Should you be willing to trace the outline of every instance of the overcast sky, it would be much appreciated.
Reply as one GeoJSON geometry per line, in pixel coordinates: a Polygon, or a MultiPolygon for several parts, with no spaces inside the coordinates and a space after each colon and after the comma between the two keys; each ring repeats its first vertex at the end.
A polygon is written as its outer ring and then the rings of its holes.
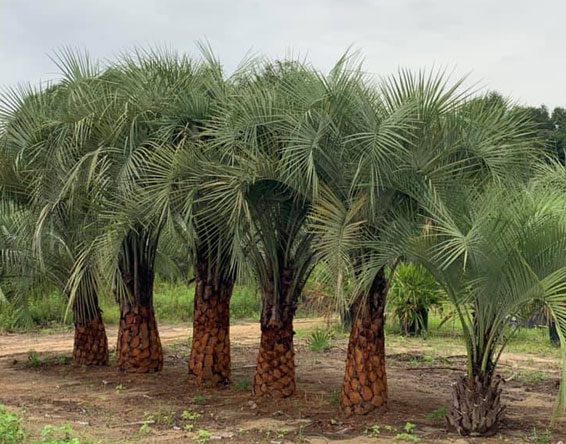
{"type": "Polygon", "coordinates": [[[227,69],[231,71],[249,51],[275,58],[291,54],[306,56],[321,69],[327,70],[349,46],[364,53],[366,71],[378,74],[388,74],[400,67],[416,68],[446,67],[460,74],[470,73],[471,81],[511,96],[522,103],[533,105],[566,106],[566,0],[258,0],[0,0],[0,87],[56,78],[56,69],[49,58],[58,48],[69,46],[87,49],[95,57],[110,58],[134,46],[167,46],[183,52],[196,53],[195,41],[207,39],[227,69]]]}

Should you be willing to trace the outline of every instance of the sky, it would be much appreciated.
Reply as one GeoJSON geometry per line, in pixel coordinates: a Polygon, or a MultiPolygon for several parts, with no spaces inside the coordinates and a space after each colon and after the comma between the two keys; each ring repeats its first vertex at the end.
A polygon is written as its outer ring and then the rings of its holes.
{"type": "Polygon", "coordinates": [[[468,84],[485,91],[496,90],[524,105],[566,106],[566,31],[566,0],[239,0],[0,0],[0,89],[27,82],[36,83],[57,78],[57,69],[50,57],[63,47],[85,49],[93,57],[108,61],[135,47],[166,47],[191,54],[199,54],[195,42],[207,40],[229,73],[248,54],[280,58],[290,55],[307,59],[326,72],[349,47],[363,56],[365,70],[375,75],[389,75],[400,68],[421,69],[441,68],[453,72],[454,78],[468,74],[468,84]]]}

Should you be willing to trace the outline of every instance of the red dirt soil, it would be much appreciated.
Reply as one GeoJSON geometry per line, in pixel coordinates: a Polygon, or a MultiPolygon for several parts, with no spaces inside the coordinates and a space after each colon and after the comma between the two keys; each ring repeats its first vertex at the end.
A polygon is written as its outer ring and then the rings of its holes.
{"type": "MultiPolygon", "coordinates": [[[[408,345],[387,347],[387,369],[389,393],[389,407],[386,413],[376,412],[360,417],[346,417],[340,413],[339,401],[347,343],[345,339],[335,340],[331,350],[323,353],[310,352],[304,339],[295,339],[297,374],[297,394],[287,400],[253,399],[251,389],[259,342],[259,323],[231,325],[232,349],[232,385],[224,389],[197,387],[187,372],[190,329],[184,326],[160,326],[159,331],[166,355],[163,372],[155,374],[121,374],[114,368],[74,368],[69,363],[72,351],[73,333],[0,335],[0,402],[23,417],[25,427],[36,440],[43,426],[70,424],[81,438],[104,443],[121,442],[197,442],[199,430],[210,432],[210,439],[228,443],[341,442],[355,443],[374,442],[402,442],[394,439],[408,421],[416,425],[415,432],[422,443],[453,442],[527,442],[534,429],[541,433],[548,428],[558,387],[558,373],[545,358],[529,358],[528,367],[547,374],[540,382],[527,384],[513,379],[505,384],[503,400],[508,406],[507,417],[500,435],[489,439],[463,438],[446,431],[444,421],[432,418],[430,414],[448,404],[451,384],[464,370],[463,347],[457,356],[446,356],[441,365],[427,363],[421,351],[408,345]],[[34,366],[27,361],[30,349],[36,351],[42,361],[34,366]],[[380,425],[380,434],[372,438],[367,429],[375,425],[380,425]],[[197,419],[183,418],[183,412],[200,414],[197,419]]],[[[295,330],[307,330],[323,323],[321,319],[295,320],[295,330]]],[[[553,443],[566,438],[566,424],[561,422],[553,426],[553,443]]],[[[507,354],[502,364],[513,367],[526,365],[523,357],[507,354]]],[[[108,328],[109,344],[116,344],[116,328],[108,328]]],[[[507,367],[503,374],[508,378],[510,371],[507,367]]]]}

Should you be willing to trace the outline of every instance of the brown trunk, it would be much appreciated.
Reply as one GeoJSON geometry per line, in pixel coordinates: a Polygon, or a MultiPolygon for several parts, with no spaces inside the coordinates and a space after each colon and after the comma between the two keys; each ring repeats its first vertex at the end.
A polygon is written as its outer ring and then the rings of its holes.
{"type": "Polygon", "coordinates": [[[293,333],[292,319],[285,322],[272,322],[267,325],[261,325],[261,338],[260,347],[253,384],[253,393],[257,396],[269,396],[279,398],[284,397],[288,397],[294,394],[296,385],[295,378],[295,371],[293,337],[293,333]]]}
{"type": "Polygon", "coordinates": [[[189,373],[195,376],[197,385],[208,384],[226,384],[230,383],[231,369],[230,348],[229,325],[230,321],[229,304],[234,285],[233,281],[216,283],[214,279],[210,277],[205,267],[197,267],[194,307],[193,336],[192,347],[189,362],[189,373]]]}
{"type": "Polygon", "coordinates": [[[89,366],[99,366],[108,365],[108,360],[109,356],[108,349],[108,343],[104,325],[99,311],[98,314],[94,319],[82,322],[75,321],[75,330],[73,356],[73,361],[74,365],[80,366],[84,365],[89,366]]]}
{"type": "Polygon", "coordinates": [[[121,311],[116,354],[118,369],[122,371],[141,373],[154,372],[160,371],[163,366],[163,354],[154,313],[153,308],[131,303],[133,304],[123,304],[121,311]]]}
{"type": "Polygon", "coordinates": [[[483,381],[477,376],[473,382],[466,377],[463,377],[458,381],[453,384],[452,403],[447,416],[448,423],[461,435],[465,436],[469,435],[476,436],[489,436],[493,435],[498,431],[500,423],[503,418],[506,406],[502,406],[500,399],[502,389],[501,386],[502,378],[497,376],[490,381],[483,381]]]}
{"type": "Polygon", "coordinates": [[[341,396],[341,406],[346,415],[359,414],[366,414],[378,407],[386,408],[387,402],[387,386],[385,366],[384,327],[384,312],[387,283],[382,271],[376,278],[373,286],[366,298],[360,298],[355,311],[356,317],[351,330],[348,347],[344,379],[341,396]]]}

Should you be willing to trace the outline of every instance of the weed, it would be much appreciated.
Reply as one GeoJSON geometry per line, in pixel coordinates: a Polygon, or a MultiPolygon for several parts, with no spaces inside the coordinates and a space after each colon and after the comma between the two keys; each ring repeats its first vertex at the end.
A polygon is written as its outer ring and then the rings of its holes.
{"type": "Polygon", "coordinates": [[[61,355],[57,357],[57,363],[62,366],[67,365],[71,362],[71,360],[68,356],[62,355],[61,355]]]}
{"type": "Polygon", "coordinates": [[[339,405],[341,392],[339,389],[336,389],[332,391],[330,395],[330,402],[331,404],[336,406],[339,405]]]}
{"type": "Polygon", "coordinates": [[[240,380],[234,383],[234,388],[239,391],[250,391],[251,389],[251,381],[247,379],[243,380],[240,380]]]}
{"type": "Polygon", "coordinates": [[[144,421],[139,430],[138,433],[143,436],[148,435],[150,432],[150,422],[148,421],[144,421]]]}
{"type": "Polygon", "coordinates": [[[74,430],[69,424],[62,426],[56,426],[48,425],[43,428],[41,432],[42,441],[41,442],[45,444],[80,444],[80,439],[76,436],[76,432],[74,430]]]}
{"type": "Polygon", "coordinates": [[[202,405],[206,404],[207,400],[206,397],[205,397],[201,395],[198,395],[193,398],[193,403],[197,405],[202,405]]]}
{"type": "Polygon", "coordinates": [[[443,422],[447,414],[447,408],[443,406],[427,414],[426,417],[429,421],[438,422],[443,422]]]}
{"type": "Polygon", "coordinates": [[[4,444],[18,444],[24,441],[25,437],[24,431],[21,425],[21,419],[18,415],[8,412],[4,406],[0,403],[0,441],[4,444]]]}
{"type": "Polygon", "coordinates": [[[373,425],[365,430],[365,434],[369,436],[370,437],[375,438],[379,437],[380,433],[381,433],[380,426],[376,425],[373,425]]]}
{"type": "Polygon", "coordinates": [[[125,386],[123,384],[119,384],[115,387],[115,391],[118,393],[121,393],[124,389],[125,391],[125,386]]]}
{"type": "Polygon", "coordinates": [[[332,347],[332,342],[335,336],[334,331],[327,328],[318,328],[313,331],[307,339],[307,342],[310,350],[314,352],[323,352],[328,350],[332,347]]]}
{"type": "Polygon", "coordinates": [[[182,413],[181,418],[186,421],[194,421],[200,418],[201,416],[201,414],[197,412],[194,412],[190,410],[184,410],[182,413]]]}
{"type": "Polygon", "coordinates": [[[38,368],[42,366],[43,365],[43,361],[40,356],[36,351],[29,351],[27,359],[28,365],[34,368],[38,368]]]}
{"type": "Polygon", "coordinates": [[[534,444],[549,444],[551,443],[552,435],[551,431],[547,429],[541,432],[537,431],[537,429],[533,427],[533,430],[531,434],[528,438],[529,442],[533,443],[534,444]]]}
{"type": "Polygon", "coordinates": [[[403,428],[404,432],[396,435],[395,440],[407,442],[417,443],[421,441],[419,437],[415,435],[416,425],[412,423],[408,422],[407,422],[403,428]]]}
{"type": "Polygon", "coordinates": [[[212,436],[211,432],[204,429],[199,429],[196,434],[196,441],[199,443],[205,443],[209,442],[212,436]]]}
{"type": "Polygon", "coordinates": [[[517,374],[516,380],[527,384],[540,384],[548,379],[548,375],[541,371],[522,371],[517,374]]]}

